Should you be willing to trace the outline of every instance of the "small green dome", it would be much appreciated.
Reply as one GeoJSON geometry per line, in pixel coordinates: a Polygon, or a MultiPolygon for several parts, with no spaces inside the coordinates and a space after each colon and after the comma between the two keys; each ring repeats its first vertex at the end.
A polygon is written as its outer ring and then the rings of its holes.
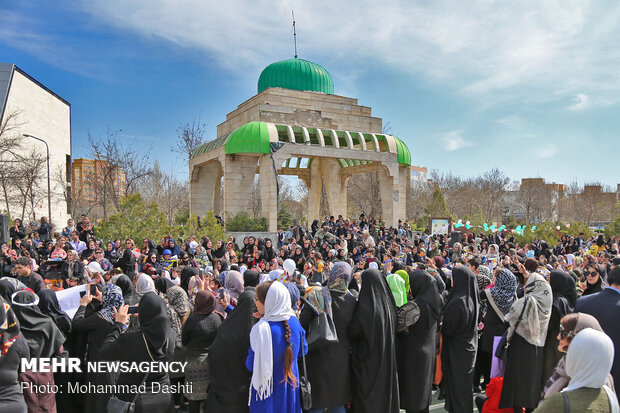
{"type": "Polygon", "coordinates": [[[258,85],[258,93],[259,93],[270,87],[277,87],[296,90],[321,92],[327,94],[334,94],[333,81],[330,75],[326,69],[319,65],[302,59],[293,58],[273,63],[263,70],[259,78],[258,85]]]}
{"type": "Polygon", "coordinates": [[[399,164],[407,166],[411,166],[411,157],[410,152],[406,144],[400,139],[394,136],[393,137],[397,145],[397,159],[399,164]]]}
{"type": "Polygon", "coordinates": [[[251,122],[241,126],[230,134],[225,144],[225,154],[229,155],[241,153],[259,153],[266,154],[270,152],[270,140],[268,128],[266,122],[251,122]]]}

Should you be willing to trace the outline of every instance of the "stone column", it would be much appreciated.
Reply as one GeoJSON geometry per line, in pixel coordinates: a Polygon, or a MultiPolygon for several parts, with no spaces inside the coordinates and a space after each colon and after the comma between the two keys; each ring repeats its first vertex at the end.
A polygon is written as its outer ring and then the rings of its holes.
{"type": "Polygon", "coordinates": [[[396,192],[393,199],[395,199],[394,206],[394,225],[395,227],[398,223],[399,218],[404,221],[406,218],[407,209],[406,211],[407,193],[407,189],[410,184],[410,177],[411,179],[410,170],[408,167],[399,166],[398,170],[399,174],[399,178],[397,183],[395,186],[395,191],[398,191],[398,199],[396,202],[396,192]]]}
{"type": "Polygon", "coordinates": [[[261,198],[262,214],[267,220],[269,232],[277,232],[277,219],[278,211],[277,198],[278,194],[277,189],[277,178],[273,167],[273,163],[269,155],[265,154],[260,157],[259,164],[260,188],[261,198]]]}
{"type": "Polygon", "coordinates": [[[342,176],[342,168],[337,160],[333,159],[323,159],[322,165],[322,169],[328,202],[329,204],[330,214],[336,217],[339,215],[347,216],[347,191],[346,184],[348,180],[342,176]]]}
{"type": "Polygon", "coordinates": [[[387,167],[380,167],[378,172],[380,185],[382,207],[383,211],[383,217],[387,226],[396,226],[399,219],[405,219],[406,215],[406,191],[409,180],[409,169],[394,164],[390,171],[387,167]],[[394,177],[389,174],[394,172],[394,177]]]}
{"type": "Polygon", "coordinates": [[[190,182],[190,214],[196,216],[201,216],[211,209],[215,210],[218,199],[216,199],[216,193],[219,198],[219,179],[221,176],[221,163],[217,160],[213,160],[197,167],[199,169],[197,173],[193,173],[190,182]]]}
{"type": "Polygon", "coordinates": [[[380,189],[383,218],[387,227],[396,224],[398,219],[394,220],[396,211],[395,206],[400,197],[399,193],[395,191],[395,180],[398,181],[398,177],[391,176],[389,171],[384,165],[378,169],[378,173],[380,189]]]}
{"type": "Polygon", "coordinates": [[[255,178],[258,156],[254,155],[235,155],[234,157],[227,154],[223,160],[223,174],[224,180],[223,191],[223,200],[224,220],[234,216],[240,212],[247,212],[249,208],[251,196],[251,189],[255,178]]]}
{"type": "Polygon", "coordinates": [[[308,225],[310,225],[314,219],[319,219],[321,192],[322,183],[321,158],[313,158],[310,168],[310,181],[308,187],[308,225]]]}

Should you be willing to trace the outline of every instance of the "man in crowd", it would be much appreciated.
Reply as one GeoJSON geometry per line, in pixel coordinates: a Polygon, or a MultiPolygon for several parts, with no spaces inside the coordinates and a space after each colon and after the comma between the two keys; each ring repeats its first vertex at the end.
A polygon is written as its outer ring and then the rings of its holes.
{"type": "Polygon", "coordinates": [[[33,290],[36,293],[46,288],[45,284],[43,280],[42,276],[32,270],[32,266],[31,261],[29,258],[23,256],[16,259],[15,264],[15,270],[18,276],[18,280],[25,284],[29,288],[33,290]]]}

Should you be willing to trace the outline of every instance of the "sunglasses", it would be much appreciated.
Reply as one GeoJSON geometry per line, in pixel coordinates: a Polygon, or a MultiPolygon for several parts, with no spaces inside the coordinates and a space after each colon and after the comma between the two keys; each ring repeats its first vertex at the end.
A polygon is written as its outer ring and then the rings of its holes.
{"type": "Polygon", "coordinates": [[[594,271],[590,272],[588,272],[587,271],[586,276],[594,277],[598,275],[598,272],[594,271]]]}

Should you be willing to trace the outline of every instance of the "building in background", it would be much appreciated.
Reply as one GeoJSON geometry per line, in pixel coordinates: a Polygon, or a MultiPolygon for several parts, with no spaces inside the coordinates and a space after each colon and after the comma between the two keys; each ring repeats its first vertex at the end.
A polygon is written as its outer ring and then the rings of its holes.
{"type": "Polygon", "coordinates": [[[69,213],[71,172],[71,104],[56,93],[12,63],[0,63],[0,194],[0,211],[7,213],[13,218],[18,217],[30,222],[48,214],[48,182],[46,146],[43,142],[23,135],[32,135],[44,141],[49,147],[51,215],[50,220],[59,228],[65,225],[69,213]]]}
{"type": "Polygon", "coordinates": [[[107,161],[79,158],[74,160],[71,167],[72,183],[72,197],[74,216],[81,214],[87,214],[94,217],[99,216],[97,208],[103,205],[116,202],[125,196],[126,188],[126,176],[122,168],[111,166],[107,161]]]}

